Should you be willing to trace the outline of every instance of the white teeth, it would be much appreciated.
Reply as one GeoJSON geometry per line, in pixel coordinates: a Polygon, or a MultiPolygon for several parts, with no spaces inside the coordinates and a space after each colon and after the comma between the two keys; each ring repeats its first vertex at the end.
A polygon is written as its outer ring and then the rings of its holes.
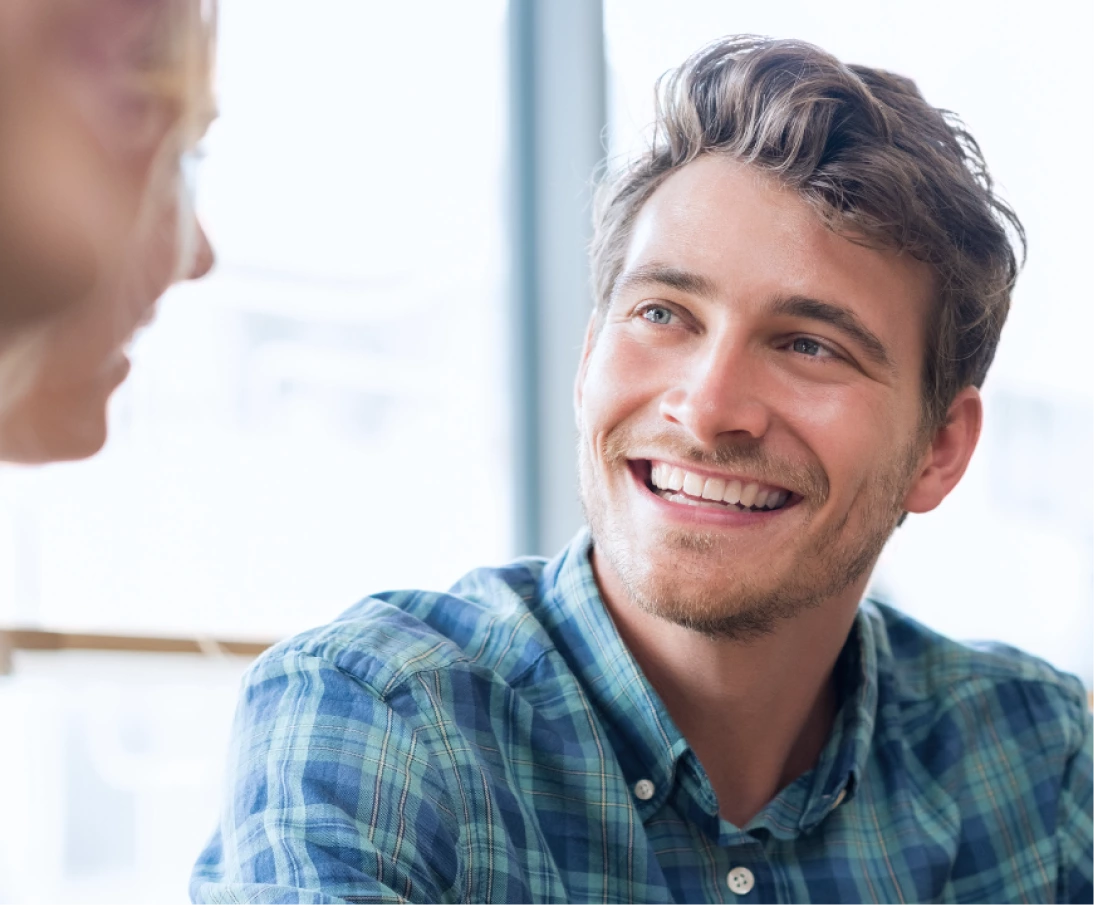
{"type": "Polygon", "coordinates": [[[705,482],[703,478],[695,474],[687,472],[684,478],[682,488],[685,493],[694,497],[701,497],[705,482]]]}
{"type": "Polygon", "coordinates": [[[759,485],[753,482],[748,484],[741,493],[740,504],[746,508],[752,506],[759,489],[759,485]]]}
{"type": "Polygon", "coordinates": [[[725,480],[715,478],[711,478],[706,480],[702,493],[702,498],[714,501],[722,501],[725,486],[725,480]]]}
{"type": "Polygon", "coordinates": [[[789,491],[777,489],[764,489],[755,481],[743,485],[740,479],[707,478],[664,463],[651,463],[650,481],[655,488],[671,493],[674,501],[698,504],[698,498],[717,503],[724,503],[744,509],[778,509],[789,499],[789,491]]]}
{"type": "Polygon", "coordinates": [[[723,501],[732,504],[736,504],[740,501],[741,491],[741,482],[735,479],[728,482],[723,495],[723,501]]]}

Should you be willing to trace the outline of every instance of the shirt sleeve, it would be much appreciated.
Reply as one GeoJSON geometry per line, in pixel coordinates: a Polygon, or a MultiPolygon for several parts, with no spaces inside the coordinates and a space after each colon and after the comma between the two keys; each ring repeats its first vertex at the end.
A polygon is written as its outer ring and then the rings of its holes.
{"type": "Polygon", "coordinates": [[[1060,862],[1059,886],[1057,901],[1071,903],[1094,903],[1094,781],[1091,776],[1094,769],[1094,750],[1092,746],[1092,718],[1083,693],[1079,707],[1077,736],[1081,737],[1080,744],[1068,763],[1062,791],[1058,827],[1060,862]]]}
{"type": "Polygon", "coordinates": [[[227,903],[443,902],[451,900],[460,873],[456,858],[458,829],[444,789],[417,734],[395,710],[364,683],[319,657],[296,650],[264,656],[247,675],[236,716],[223,811],[218,829],[196,865],[189,889],[194,902],[227,903]]]}

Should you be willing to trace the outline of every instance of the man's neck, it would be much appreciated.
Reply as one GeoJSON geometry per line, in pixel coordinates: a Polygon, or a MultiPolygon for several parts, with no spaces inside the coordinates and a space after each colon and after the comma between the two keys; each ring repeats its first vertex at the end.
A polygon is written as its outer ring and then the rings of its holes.
{"type": "Polygon", "coordinates": [[[867,577],[840,595],[779,624],[772,634],[746,641],[713,638],[666,621],[641,609],[625,595],[610,568],[597,559],[594,547],[592,561],[601,594],[621,636],[697,756],[712,783],[722,817],[742,827],[784,787],[813,767],[829,736],[837,705],[833,667],[847,638],[867,577]]]}

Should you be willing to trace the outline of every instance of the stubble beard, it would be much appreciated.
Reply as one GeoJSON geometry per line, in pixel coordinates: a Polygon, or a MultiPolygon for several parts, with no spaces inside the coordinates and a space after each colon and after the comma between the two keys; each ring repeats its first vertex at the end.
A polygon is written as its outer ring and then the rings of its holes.
{"type": "MultiPolygon", "coordinates": [[[[581,500],[595,549],[619,579],[631,603],[654,616],[713,638],[746,642],[771,634],[781,623],[838,596],[871,570],[902,514],[902,502],[921,447],[918,438],[891,460],[893,466],[875,475],[863,489],[857,502],[839,521],[827,526],[798,551],[793,566],[782,574],[765,573],[765,563],[745,562],[728,574],[724,585],[710,588],[705,566],[686,555],[670,570],[644,559],[619,511],[613,513],[602,482],[597,480],[585,441],[578,439],[581,500]],[[851,524],[854,514],[860,514],[857,524],[851,524]]],[[[721,532],[667,528],[645,542],[653,549],[714,557],[718,563],[733,554],[721,532]]],[[[812,488],[800,505],[811,507],[801,532],[808,532],[814,514],[828,497],[827,477],[818,468],[796,471],[812,488]]],[[[771,463],[764,452],[753,446],[705,457],[693,452],[682,457],[719,464],[771,463]]],[[[619,468],[627,467],[622,451],[605,456],[605,461],[619,468]]]]}

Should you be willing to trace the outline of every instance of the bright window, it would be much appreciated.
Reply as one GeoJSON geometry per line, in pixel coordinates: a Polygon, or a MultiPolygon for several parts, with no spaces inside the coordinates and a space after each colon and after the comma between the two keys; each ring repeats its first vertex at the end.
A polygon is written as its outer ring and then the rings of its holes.
{"type": "Polygon", "coordinates": [[[89,462],[0,471],[0,577],[0,620],[67,628],[278,636],[326,621],[367,593],[404,585],[444,588],[471,567],[509,556],[510,477],[504,305],[506,251],[502,227],[506,126],[504,2],[401,4],[223,0],[218,78],[221,118],[209,133],[198,206],[219,258],[211,278],[174,289],[162,300],[157,321],[136,343],[133,375],[113,401],[111,438],[103,453],[89,462]]]}

